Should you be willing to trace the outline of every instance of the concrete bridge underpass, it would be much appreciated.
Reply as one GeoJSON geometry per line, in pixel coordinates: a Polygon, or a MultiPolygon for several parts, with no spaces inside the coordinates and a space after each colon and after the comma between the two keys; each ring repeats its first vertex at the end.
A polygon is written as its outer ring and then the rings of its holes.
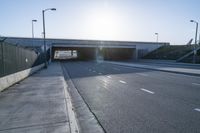
{"type": "Polygon", "coordinates": [[[99,45],[67,45],[61,44],[63,45],[57,44],[53,44],[51,48],[51,59],[54,60],[67,60],[71,59],[84,60],[98,60],[96,59],[103,60],[124,60],[133,59],[137,59],[136,45],[122,45],[124,46],[110,45],[105,46],[99,45]]]}
{"type": "MultiPolygon", "coordinates": [[[[143,57],[150,52],[164,45],[169,45],[169,43],[165,42],[149,42],[127,41],[116,41],[94,40],[90,40],[68,39],[63,39],[47,38],[46,40],[48,59],[51,57],[52,60],[61,59],[70,59],[91,60],[97,59],[112,60],[118,60],[135,59],[139,59],[143,57]]],[[[44,50],[44,42],[43,38],[32,38],[12,37],[7,37],[6,41],[9,43],[22,45],[23,46],[27,48],[31,48],[31,50],[34,46],[34,49],[44,50]]]]}

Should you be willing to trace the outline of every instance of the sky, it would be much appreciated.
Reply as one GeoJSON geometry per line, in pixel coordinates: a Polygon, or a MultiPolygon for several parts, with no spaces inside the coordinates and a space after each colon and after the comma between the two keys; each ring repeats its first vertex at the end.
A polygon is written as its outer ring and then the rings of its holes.
{"type": "Polygon", "coordinates": [[[158,33],[158,40],[161,42],[169,42],[173,45],[182,45],[187,43],[192,38],[194,38],[196,25],[190,22],[191,18],[200,22],[200,0],[0,0],[0,36],[27,37],[32,37],[32,19],[36,19],[38,20],[34,25],[34,33],[35,37],[42,38],[42,10],[49,8],[56,8],[56,11],[45,11],[46,37],[49,38],[83,39],[102,40],[136,41],[143,41],[152,42],[156,41],[156,37],[155,33],[158,33]]]}

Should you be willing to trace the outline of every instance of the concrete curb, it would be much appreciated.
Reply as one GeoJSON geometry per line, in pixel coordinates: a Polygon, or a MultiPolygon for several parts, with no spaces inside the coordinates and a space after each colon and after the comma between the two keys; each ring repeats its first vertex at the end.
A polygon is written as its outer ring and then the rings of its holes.
{"type": "MultiPolygon", "coordinates": [[[[152,70],[167,72],[181,74],[193,76],[200,76],[200,71],[200,70],[196,70],[199,71],[199,72],[187,72],[175,70],[170,70],[170,68],[166,68],[162,67],[164,68],[157,66],[159,67],[157,69],[156,66],[150,67],[152,66],[145,65],[133,64],[129,63],[128,65],[128,63],[124,63],[116,62],[105,61],[105,63],[115,64],[118,65],[130,67],[140,68],[152,70]]],[[[183,68],[182,70],[184,70],[183,68]]]]}
{"type": "Polygon", "coordinates": [[[32,74],[41,69],[44,65],[45,64],[42,64],[37,66],[21,71],[20,71],[16,73],[11,74],[0,78],[0,91],[2,91],[7,88],[20,81],[32,74]]]}
{"type": "Polygon", "coordinates": [[[66,99],[67,107],[69,121],[70,127],[70,133],[80,133],[79,130],[78,124],[77,121],[74,110],[72,104],[71,98],[70,96],[67,87],[68,89],[68,84],[67,86],[66,82],[64,78],[64,74],[63,77],[63,79],[62,77],[64,87],[64,91],[66,99]]]}
{"type": "Polygon", "coordinates": [[[62,66],[63,72],[65,77],[65,81],[66,81],[68,86],[67,88],[71,98],[72,98],[72,103],[75,111],[76,117],[78,120],[79,132],[84,133],[105,133],[105,131],[95,116],[94,113],[92,113],[89,107],[74,85],[72,80],[71,80],[67,70],[62,66]]]}

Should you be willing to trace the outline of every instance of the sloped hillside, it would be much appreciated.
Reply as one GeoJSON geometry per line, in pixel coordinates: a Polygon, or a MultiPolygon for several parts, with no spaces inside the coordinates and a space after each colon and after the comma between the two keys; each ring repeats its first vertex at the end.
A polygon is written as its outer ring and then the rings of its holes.
{"type": "Polygon", "coordinates": [[[193,46],[191,45],[167,45],[163,46],[151,52],[142,58],[147,59],[154,59],[169,60],[176,60],[181,57],[188,53],[189,52],[193,50],[193,46]]]}

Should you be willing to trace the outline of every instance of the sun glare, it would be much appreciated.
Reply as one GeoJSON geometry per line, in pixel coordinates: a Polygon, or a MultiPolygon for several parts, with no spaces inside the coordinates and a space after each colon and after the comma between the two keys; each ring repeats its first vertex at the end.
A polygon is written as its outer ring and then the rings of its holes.
{"type": "Polygon", "coordinates": [[[112,39],[116,38],[117,35],[118,23],[117,17],[114,12],[113,14],[111,11],[105,10],[101,10],[103,11],[97,11],[92,13],[90,17],[89,15],[88,28],[89,35],[90,33],[94,38],[99,39],[112,39]]]}

